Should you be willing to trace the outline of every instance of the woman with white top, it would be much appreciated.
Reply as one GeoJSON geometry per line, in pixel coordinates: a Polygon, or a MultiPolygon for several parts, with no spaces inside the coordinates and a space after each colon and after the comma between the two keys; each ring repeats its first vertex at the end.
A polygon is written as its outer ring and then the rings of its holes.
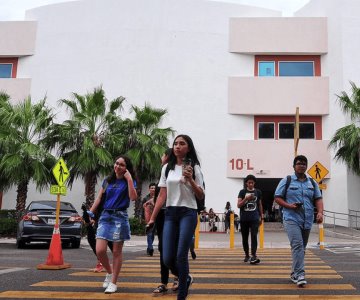
{"type": "Polygon", "coordinates": [[[205,197],[203,186],[203,176],[201,171],[199,162],[193,142],[189,136],[185,135],[178,135],[174,141],[168,164],[163,166],[159,183],[160,191],[153,213],[147,227],[153,226],[156,216],[166,200],[166,206],[163,236],[163,254],[164,262],[169,268],[173,274],[179,278],[178,300],[186,299],[190,285],[192,284],[193,279],[189,272],[188,254],[197,222],[197,207],[196,198],[201,199],[205,197]],[[185,160],[191,160],[191,164],[183,166],[185,160]]]}

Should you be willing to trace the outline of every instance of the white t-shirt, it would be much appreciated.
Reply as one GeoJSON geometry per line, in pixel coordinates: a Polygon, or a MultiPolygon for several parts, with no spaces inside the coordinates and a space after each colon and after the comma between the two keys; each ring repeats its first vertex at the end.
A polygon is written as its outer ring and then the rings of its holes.
{"type": "MultiPolygon", "coordinates": [[[[165,172],[167,165],[166,163],[162,168],[161,175],[158,186],[167,188],[167,195],[166,206],[186,207],[190,208],[197,209],[197,207],[195,195],[189,182],[185,183],[181,182],[182,174],[182,166],[176,165],[174,170],[170,170],[166,179],[165,172]]],[[[203,187],[203,176],[199,164],[194,166],[195,177],[195,181],[198,186],[203,187]]]]}

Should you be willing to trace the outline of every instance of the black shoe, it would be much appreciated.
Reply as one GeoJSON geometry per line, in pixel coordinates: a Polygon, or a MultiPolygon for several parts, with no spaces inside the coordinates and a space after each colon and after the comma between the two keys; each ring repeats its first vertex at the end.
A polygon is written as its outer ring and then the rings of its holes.
{"type": "Polygon", "coordinates": [[[250,264],[256,264],[260,263],[260,258],[259,260],[256,256],[252,256],[250,260],[250,264]]]}
{"type": "Polygon", "coordinates": [[[193,282],[193,278],[192,275],[189,274],[187,280],[187,289],[188,291],[193,282]]]}
{"type": "Polygon", "coordinates": [[[196,255],[195,251],[193,250],[194,251],[189,251],[191,252],[191,256],[193,260],[195,260],[197,256],[196,255]]]}
{"type": "Polygon", "coordinates": [[[250,256],[246,255],[244,259],[244,262],[248,262],[250,260],[250,256]]]}
{"type": "Polygon", "coordinates": [[[154,250],[152,249],[150,249],[148,253],[150,255],[148,256],[153,256],[154,250]]]}

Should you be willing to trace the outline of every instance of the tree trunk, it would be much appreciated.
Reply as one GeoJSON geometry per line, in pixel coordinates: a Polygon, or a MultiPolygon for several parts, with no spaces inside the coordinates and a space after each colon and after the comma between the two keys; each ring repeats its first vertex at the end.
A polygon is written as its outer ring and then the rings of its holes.
{"type": "Polygon", "coordinates": [[[27,195],[28,189],[28,185],[29,181],[27,180],[26,180],[19,183],[17,189],[16,207],[17,217],[19,218],[24,210],[25,210],[26,204],[27,195]]]}
{"type": "Polygon", "coordinates": [[[95,172],[90,172],[86,174],[85,179],[85,201],[87,206],[90,207],[91,207],[95,199],[95,192],[97,181],[97,177],[95,172]]]}

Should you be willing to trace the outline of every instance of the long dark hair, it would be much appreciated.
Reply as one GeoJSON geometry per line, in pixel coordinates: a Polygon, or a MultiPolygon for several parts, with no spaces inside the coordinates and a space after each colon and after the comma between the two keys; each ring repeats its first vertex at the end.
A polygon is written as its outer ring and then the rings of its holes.
{"type": "MultiPolygon", "coordinates": [[[[125,155],[119,155],[115,160],[116,162],[119,158],[123,158],[123,161],[124,159],[126,165],[126,169],[128,170],[131,175],[134,181],[135,179],[136,181],[136,175],[134,170],[133,165],[130,159],[125,155]]],[[[116,174],[114,170],[113,169],[111,173],[106,179],[108,183],[110,183],[116,180],[116,174]]]]}
{"type": "MultiPolygon", "coordinates": [[[[186,142],[188,145],[189,151],[186,156],[186,158],[190,158],[192,162],[192,167],[194,167],[196,165],[200,165],[194,145],[193,141],[192,140],[189,136],[184,134],[179,134],[174,140],[172,147],[172,149],[174,148],[174,144],[177,139],[179,138],[183,138],[186,142]]],[[[175,155],[173,150],[172,150],[169,157],[168,164],[168,169],[173,171],[177,162],[177,159],[175,155]]]]}

